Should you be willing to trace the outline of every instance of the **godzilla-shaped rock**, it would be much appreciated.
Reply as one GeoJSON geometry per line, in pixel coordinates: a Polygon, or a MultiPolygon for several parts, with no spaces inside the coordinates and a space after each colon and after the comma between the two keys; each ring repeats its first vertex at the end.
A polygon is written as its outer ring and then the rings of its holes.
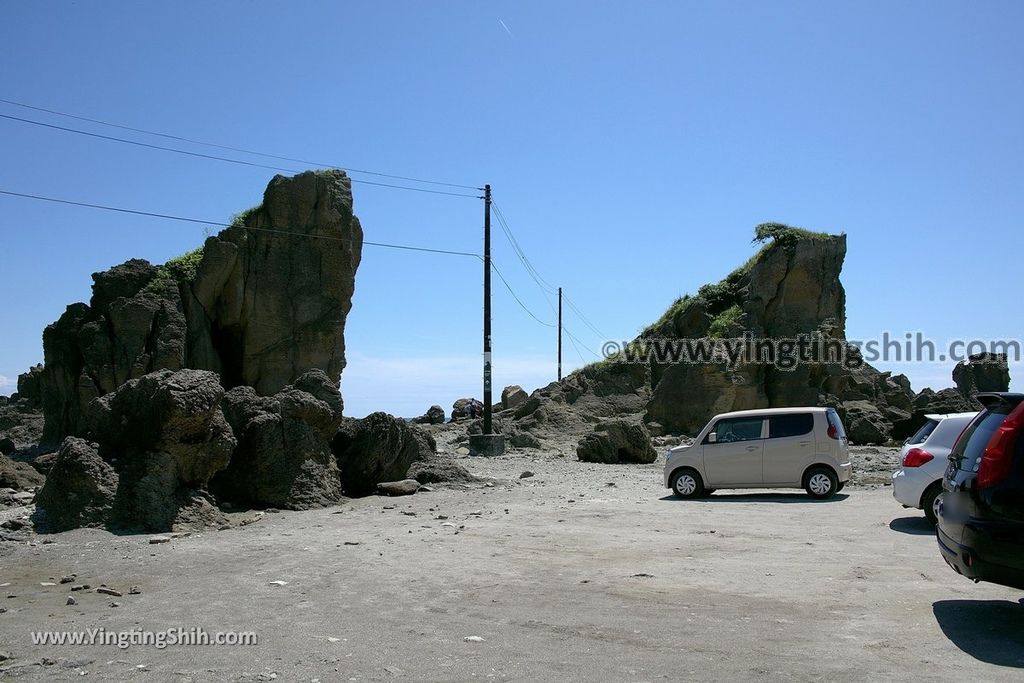
{"type": "Polygon", "coordinates": [[[337,458],[343,489],[347,495],[359,496],[373,493],[378,483],[405,479],[413,462],[427,459],[436,452],[436,444],[432,436],[418,428],[408,425],[404,421],[382,412],[376,412],[363,419],[345,419],[331,444],[331,448],[337,458]]]}
{"type": "Polygon", "coordinates": [[[238,443],[227,469],[217,474],[211,484],[211,489],[220,496],[237,502],[291,509],[307,509],[335,504],[342,498],[341,483],[336,460],[329,446],[342,419],[340,391],[322,370],[314,370],[306,373],[272,397],[259,397],[252,387],[237,387],[227,392],[223,404],[226,417],[238,438],[238,443]]]}
{"type": "Polygon", "coordinates": [[[157,370],[189,368],[216,371],[225,387],[252,386],[259,395],[273,395],[310,369],[321,369],[336,384],[344,367],[344,327],[354,288],[354,277],[361,257],[362,229],[352,210],[351,184],[344,172],[329,170],[274,177],[265,191],[263,204],[239,217],[232,226],[207,240],[204,247],[158,267],[136,259],[95,275],[91,302],[72,304],[60,318],[43,332],[45,364],[39,386],[45,415],[43,446],[55,447],[65,436],[85,434],[85,409],[93,399],[109,394],[127,381],[157,370]]]}

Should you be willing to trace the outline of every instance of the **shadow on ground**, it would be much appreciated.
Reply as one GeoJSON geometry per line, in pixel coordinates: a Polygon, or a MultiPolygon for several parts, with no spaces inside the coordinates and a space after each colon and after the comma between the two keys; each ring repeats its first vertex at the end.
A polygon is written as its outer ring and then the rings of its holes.
{"type": "Polygon", "coordinates": [[[944,600],[933,603],[933,612],[937,622],[946,637],[961,650],[978,660],[1000,666],[1024,668],[1024,603],[996,600],[944,600]]]}
{"type": "Polygon", "coordinates": [[[921,516],[911,516],[892,519],[888,527],[893,531],[906,534],[915,535],[935,535],[935,529],[922,514],[921,516]]]}
{"type": "Polygon", "coordinates": [[[838,494],[828,499],[815,499],[804,493],[733,493],[716,491],[715,493],[697,498],[684,500],[672,494],[660,497],[659,501],[682,503],[691,500],[704,502],[725,503],[751,503],[755,502],[778,503],[799,503],[816,504],[841,502],[849,498],[849,494],[838,494]]]}

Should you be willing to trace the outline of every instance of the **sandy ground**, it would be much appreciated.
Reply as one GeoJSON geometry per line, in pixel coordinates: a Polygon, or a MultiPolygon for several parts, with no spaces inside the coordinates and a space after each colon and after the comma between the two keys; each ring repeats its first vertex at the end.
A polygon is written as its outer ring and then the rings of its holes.
{"type": "Polygon", "coordinates": [[[832,501],[814,502],[799,492],[719,492],[704,501],[677,501],[661,485],[661,460],[653,465],[589,465],[553,455],[514,454],[496,459],[460,458],[474,473],[493,478],[490,485],[437,489],[403,498],[366,497],[332,509],[264,514],[250,526],[190,535],[152,546],[148,536],[120,536],[84,529],[4,546],[0,566],[0,649],[12,657],[0,664],[0,678],[191,681],[564,680],[797,679],[1020,680],[1024,661],[1024,608],[1020,591],[966,581],[944,566],[921,512],[902,509],[879,482],[895,456],[882,449],[857,455],[864,476],[832,501]],[[254,646],[33,646],[31,631],[194,629],[253,632],[260,641],[254,646]],[[69,589],[83,583],[115,587],[123,598],[69,589]],[[75,573],[73,584],[59,584],[60,577],[75,573]]]}

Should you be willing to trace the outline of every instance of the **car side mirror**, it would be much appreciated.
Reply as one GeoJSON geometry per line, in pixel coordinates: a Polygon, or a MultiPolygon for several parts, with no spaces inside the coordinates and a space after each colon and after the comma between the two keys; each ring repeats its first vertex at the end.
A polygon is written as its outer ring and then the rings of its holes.
{"type": "Polygon", "coordinates": [[[716,432],[712,432],[707,435],[707,441],[710,445],[711,444],[717,443],[717,434],[716,432]]]}

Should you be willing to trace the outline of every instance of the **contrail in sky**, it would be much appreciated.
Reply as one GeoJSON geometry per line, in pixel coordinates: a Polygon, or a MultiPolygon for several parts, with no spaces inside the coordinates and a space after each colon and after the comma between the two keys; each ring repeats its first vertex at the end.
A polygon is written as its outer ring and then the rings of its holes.
{"type": "Polygon", "coordinates": [[[499,22],[510,37],[514,37],[510,29],[509,28],[502,19],[499,18],[499,22]]]}

